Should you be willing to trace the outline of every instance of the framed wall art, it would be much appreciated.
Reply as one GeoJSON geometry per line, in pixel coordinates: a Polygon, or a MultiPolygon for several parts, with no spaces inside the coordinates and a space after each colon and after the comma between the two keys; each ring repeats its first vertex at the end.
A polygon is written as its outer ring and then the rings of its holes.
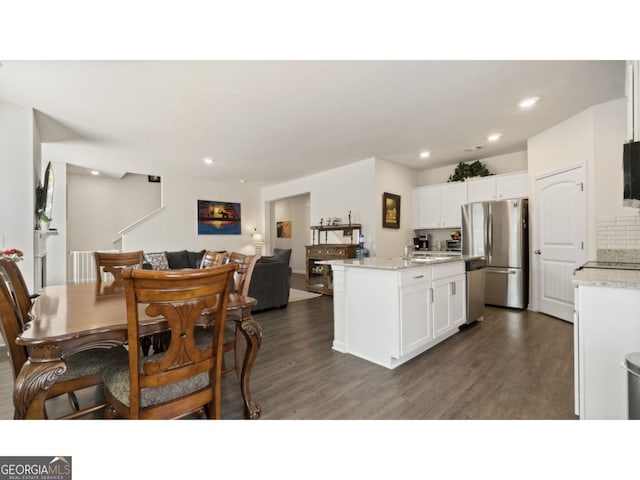
{"type": "Polygon", "coordinates": [[[400,195],[390,194],[392,193],[383,192],[383,203],[382,207],[383,211],[383,216],[382,220],[383,228],[389,228],[400,229],[400,217],[401,199],[400,195]]]}
{"type": "Polygon", "coordinates": [[[285,221],[280,221],[276,222],[277,232],[277,238],[291,238],[292,232],[291,227],[291,223],[290,219],[285,221]]]}
{"type": "Polygon", "coordinates": [[[198,235],[215,234],[241,234],[241,204],[239,203],[217,201],[197,200],[198,224],[198,235]]]}

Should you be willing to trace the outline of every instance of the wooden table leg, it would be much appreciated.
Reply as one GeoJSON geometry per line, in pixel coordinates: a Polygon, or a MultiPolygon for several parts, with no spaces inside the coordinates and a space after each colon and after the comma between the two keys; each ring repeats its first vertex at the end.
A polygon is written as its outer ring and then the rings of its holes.
{"type": "Polygon", "coordinates": [[[45,403],[49,389],[56,382],[57,378],[65,372],[67,368],[65,363],[61,360],[54,361],[33,363],[27,361],[21,369],[16,379],[14,387],[14,404],[15,408],[14,419],[47,419],[45,403]]]}
{"type": "Polygon", "coordinates": [[[251,419],[255,419],[259,418],[261,411],[260,405],[252,400],[250,394],[249,385],[251,370],[259,349],[262,338],[262,330],[261,326],[250,314],[245,317],[243,312],[243,320],[236,323],[235,356],[236,374],[239,369],[239,376],[244,404],[244,408],[245,418],[251,419]],[[246,347],[244,351],[244,358],[241,358],[240,339],[240,332],[245,340],[246,347]]]}

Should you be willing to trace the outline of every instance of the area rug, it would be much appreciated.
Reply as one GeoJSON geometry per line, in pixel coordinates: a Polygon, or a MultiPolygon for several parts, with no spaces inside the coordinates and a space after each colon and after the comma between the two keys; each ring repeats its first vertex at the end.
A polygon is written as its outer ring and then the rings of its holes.
{"type": "Polygon", "coordinates": [[[305,300],[321,296],[321,294],[290,288],[289,303],[298,301],[305,300]]]}

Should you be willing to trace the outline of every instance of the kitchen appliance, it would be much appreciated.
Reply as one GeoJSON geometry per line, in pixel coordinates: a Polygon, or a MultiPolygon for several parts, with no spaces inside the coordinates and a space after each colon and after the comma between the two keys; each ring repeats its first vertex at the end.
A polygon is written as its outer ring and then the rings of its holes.
{"type": "Polygon", "coordinates": [[[640,208],[640,141],[625,143],[623,149],[623,206],[640,208]]]}
{"type": "Polygon", "coordinates": [[[418,237],[414,237],[414,246],[416,250],[427,250],[429,249],[430,241],[430,234],[426,235],[422,235],[418,237]]]}
{"type": "Polygon", "coordinates": [[[462,206],[462,254],[472,256],[483,256],[487,259],[485,304],[522,309],[528,306],[528,199],[521,198],[507,200],[471,203],[462,206]]]}
{"type": "Polygon", "coordinates": [[[479,258],[469,258],[465,260],[466,280],[466,293],[467,297],[466,308],[466,324],[483,320],[485,305],[485,297],[486,283],[485,281],[487,262],[485,258],[481,257],[479,258]]]}
{"type": "Polygon", "coordinates": [[[461,240],[447,240],[446,243],[446,250],[450,252],[460,252],[461,250],[461,240]]]}

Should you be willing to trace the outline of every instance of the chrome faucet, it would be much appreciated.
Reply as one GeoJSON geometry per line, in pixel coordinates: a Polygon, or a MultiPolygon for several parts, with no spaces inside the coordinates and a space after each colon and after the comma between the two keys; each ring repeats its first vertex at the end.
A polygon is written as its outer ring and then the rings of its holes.
{"type": "Polygon", "coordinates": [[[415,249],[415,245],[413,244],[409,244],[404,247],[404,254],[403,258],[407,258],[410,257],[410,252],[413,252],[415,249]]]}

